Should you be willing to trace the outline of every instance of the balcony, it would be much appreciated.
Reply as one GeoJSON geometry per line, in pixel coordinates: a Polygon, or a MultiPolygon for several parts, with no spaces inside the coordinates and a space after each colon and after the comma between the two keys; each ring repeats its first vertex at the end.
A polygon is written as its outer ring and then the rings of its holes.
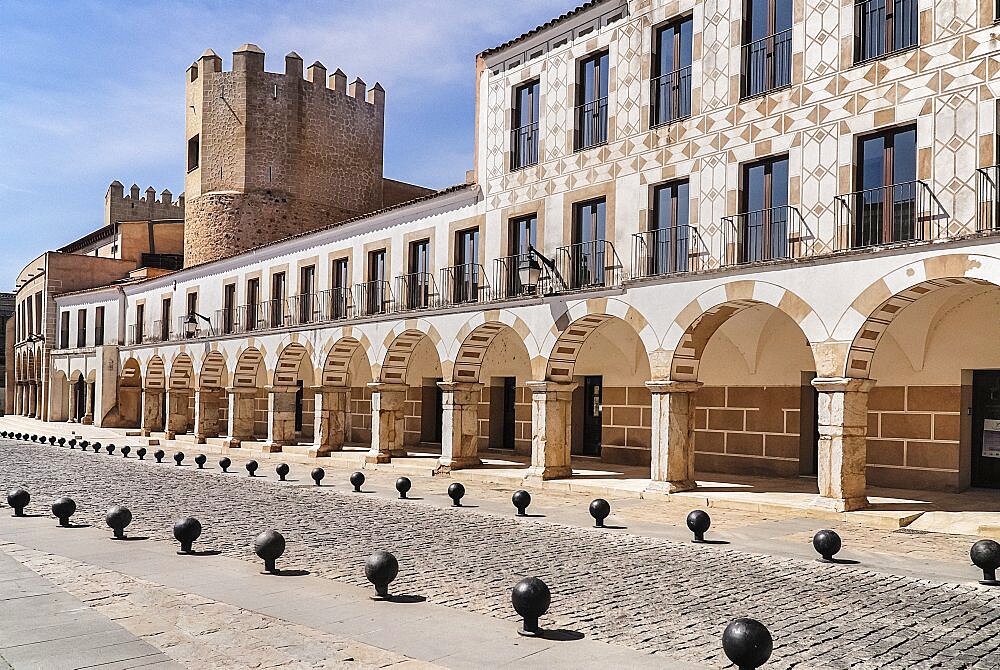
{"type": "Polygon", "coordinates": [[[396,311],[405,311],[427,309],[435,306],[439,296],[434,278],[431,273],[422,272],[400,275],[395,278],[396,286],[395,295],[397,299],[396,306],[396,311]]]}
{"type": "Polygon", "coordinates": [[[788,29],[744,45],[742,51],[741,100],[789,86],[791,82],[791,46],[792,30],[788,29]]]}
{"type": "Polygon", "coordinates": [[[567,290],[575,290],[594,289],[618,286],[622,283],[623,275],[621,262],[612,243],[606,240],[595,240],[557,248],[557,264],[567,290]]]}
{"type": "Polygon", "coordinates": [[[604,97],[575,107],[576,135],[575,150],[582,150],[605,144],[607,140],[608,114],[608,98],[604,97]]]}
{"type": "Polygon", "coordinates": [[[706,247],[697,229],[689,225],[680,225],[640,232],[633,235],[632,278],[639,279],[702,270],[707,268],[708,255],[706,247]]]}
{"type": "Polygon", "coordinates": [[[924,181],[916,180],[837,196],[838,208],[838,221],[835,247],[838,251],[842,250],[940,239],[947,234],[946,214],[929,187],[924,181]]]}
{"type": "Polygon", "coordinates": [[[651,127],[662,126],[690,116],[691,112],[691,65],[652,79],[651,84],[651,127]]]}
{"type": "Polygon", "coordinates": [[[394,301],[390,282],[383,280],[374,280],[356,284],[354,288],[354,315],[360,317],[373,316],[390,313],[394,301]]]}
{"type": "Polygon", "coordinates": [[[534,286],[526,286],[521,283],[520,270],[522,266],[530,261],[532,254],[525,253],[506,256],[494,259],[494,267],[492,291],[494,300],[508,300],[541,295],[547,295],[556,292],[556,283],[549,269],[539,262],[539,276],[538,283],[534,286]]]}
{"type": "Polygon", "coordinates": [[[483,265],[470,263],[468,264],[461,264],[441,269],[441,304],[445,306],[458,305],[471,303],[486,302],[491,299],[491,289],[483,265]]]}
{"type": "Polygon", "coordinates": [[[347,287],[337,287],[317,293],[321,319],[324,321],[337,321],[347,319],[351,317],[353,309],[352,290],[347,287]]]}
{"type": "Polygon", "coordinates": [[[721,266],[725,267],[750,263],[799,258],[812,255],[815,238],[804,221],[797,207],[781,206],[723,218],[721,266]]]}
{"type": "Polygon", "coordinates": [[[855,63],[858,64],[893,54],[917,46],[919,39],[918,0],[857,0],[854,7],[855,45],[855,63]]]}
{"type": "Polygon", "coordinates": [[[163,320],[153,320],[152,327],[146,338],[146,342],[164,342],[169,340],[171,336],[171,332],[169,319],[163,320]]]}
{"type": "Polygon", "coordinates": [[[143,322],[136,324],[132,324],[128,326],[127,341],[129,345],[137,345],[142,344],[148,341],[145,335],[145,330],[143,322]]]}
{"type": "Polygon", "coordinates": [[[318,295],[315,293],[308,293],[290,297],[284,303],[284,309],[289,325],[306,325],[320,321],[320,314],[318,295]]]}
{"type": "Polygon", "coordinates": [[[512,129],[511,134],[511,170],[518,170],[538,163],[539,129],[538,121],[521,127],[512,129]]]}
{"type": "Polygon", "coordinates": [[[978,188],[977,232],[1000,231],[1000,165],[977,169],[978,188]]]}

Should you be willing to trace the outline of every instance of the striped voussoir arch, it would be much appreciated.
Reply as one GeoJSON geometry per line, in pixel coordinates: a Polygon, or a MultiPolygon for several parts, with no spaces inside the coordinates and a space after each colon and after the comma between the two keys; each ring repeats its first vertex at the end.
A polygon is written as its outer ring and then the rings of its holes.
{"type": "Polygon", "coordinates": [[[165,389],[166,385],[165,367],[161,357],[153,355],[147,364],[145,379],[146,379],[145,386],[148,389],[159,390],[165,389]]]}
{"type": "Polygon", "coordinates": [[[460,343],[452,373],[453,381],[474,383],[480,381],[482,365],[488,350],[497,336],[506,331],[510,331],[523,342],[530,358],[537,353],[537,348],[533,352],[532,347],[535,343],[529,326],[520,318],[509,312],[498,310],[492,310],[478,315],[462,326],[455,338],[460,343]]]}
{"type": "Polygon", "coordinates": [[[199,376],[199,387],[205,389],[216,389],[224,387],[227,370],[225,357],[219,351],[213,351],[206,356],[201,367],[201,372],[199,376]]]}
{"type": "Polygon", "coordinates": [[[142,376],[139,362],[133,358],[129,358],[123,366],[120,376],[120,385],[129,387],[136,386],[141,386],[142,376]]]}
{"type": "Polygon", "coordinates": [[[303,359],[310,359],[310,351],[302,344],[295,342],[291,342],[282,349],[275,365],[273,380],[274,386],[295,386],[298,379],[298,373],[303,359]]]}
{"type": "Polygon", "coordinates": [[[249,387],[253,388],[257,386],[258,371],[263,359],[261,351],[255,348],[249,348],[242,352],[238,358],[233,376],[233,386],[245,388],[249,387]]]}
{"type": "Polygon", "coordinates": [[[193,387],[193,363],[189,355],[183,353],[178,355],[172,360],[169,378],[169,389],[185,389],[193,387]]]}
{"type": "Polygon", "coordinates": [[[367,347],[356,337],[349,335],[344,335],[330,349],[325,359],[322,374],[322,385],[327,386],[348,386],[350,363],[354,356],[360,349],[367,352],[367,347]]]}
{"type": "Polygon", "coordinates": [[[387,336],[384,342],[386,351],[380,374],[381,381],[385,383],[400,384],[405,383],[407,369],[412,353],[421,340],[426,337],[431,341],[440,356],[441,339],[437,331],[431,325],[426,332],[410,327],[396,335],[397,328],[387,336]]]}

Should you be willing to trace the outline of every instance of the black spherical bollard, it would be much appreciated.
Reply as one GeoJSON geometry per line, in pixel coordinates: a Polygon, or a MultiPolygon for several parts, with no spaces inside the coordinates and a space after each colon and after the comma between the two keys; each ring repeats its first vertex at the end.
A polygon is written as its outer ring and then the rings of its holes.
{"type": "Polygon", "coordinates": [[[75,449],[77,442],[76,438],[71,438],[73,439],[68,440],[68,444],[71,449],[75,449]]]}
{"type": "Polygon", "coordinates": [[[140,447],[136,452],[139,459],[140,460],[144,460],[145,454],[146,456],[147,451],[144,447],[140,447]]]}
{"type": "Polygon", "coordinates": [[[99,442],[94,442],[96,443],[92,443],[91,448],[93,449],[94,453],[99,453],[103,445],[99,442]]]}
{"type": "Polygon", "coordinates": [[[231,466],[232,462],[228,457],[222,457],[219,462],[219,466],[224,473],[228,473],[228,468],[231,466]]]}
{"type": "Polygon", "coordinates": [[[174,463],[175,461],[175,466],[181,466],[184,460],[185,456],[184,452],[176,452],[173,457],[174,463]]]}
{"type": "Polygon", "coordinates": [[[128,458],[131,451],[131,447],[127,445],[124,445],[121,449],[121,451],[123,458],[128,458]]]}
{"type": "Polygon", "coordinates": [[[158,449],[154,454],[157,463],[162,463],[162,459],[165,457],[165,453],[162,449],[158,449]]]}
{"type": "Polygon", "coordinates": [[[611,509],[608,501],[604,499],[599,498],[592,501],[589,507],[589,511],[591,515],[595,520],[595,527],[604,527],[604,521],[610,513],[611,509]]]}
{"type": "Polygon", "coordinates": [[[711,519],[708,513],[702,510],[693,510],[687,515],[686,524],[689,529],[694,535],[693,543],[704,543],[705,539],[704,535],[709,529],[711,525],[711,519]]]}
{"type": "Polygon", "coordinates": [[[539,617],[546,613],[551,602],[551,594],[549,589],[543,581],[535,576],[523,579],[514,586],[512,593],[512,604],[515,610],[523,619],[523,627],[517,630],[519,634],[527,636],[537,636],[540,632],[538,621],[539,617]]]}
{"type": "Polygon", "coordinates": [[[188,517],[175,522],[173,528],[173,534],[175,538],[180,544],[181,548],[178,554],[188,554],[192,553],[192,543],[197,540],[202,531],[201,523],[195,517],[188,517]]]}
{"type": "Polygon", "coordinates": [[[349,481],[354,487],[354,492],[362,492],[361,486],[365,483],[365,477],[363,473],[356,471],[350,475],[349,481]]]}
{"type": "Polygon", "coordinates": [[[38,438],[37,434],[31,434],[30,437],[30,441],[33,442],[37,442],[38,438]]]}
{"type": "Polygon", "coordinates": [[[465,496],[466,491],[464,485],[458,482],[451,483],[447,490],[447,494],[453,500],[452,506],[462,507],[461,499],[465,496]]]}
{"type": "Polygon", "coordinates": [[[325,472],[322,468],[316,467],[311,472],[311,476],[316,486],[320,486],[322,481],[325,476],[325,472]]]}
{"type": "Polygon", "coordinates": [[[842,546],[842,542],[840,537],[834,530],[824,529],[815,533],[813,540],[813,545],[816,551],[821,555],[820,562],[832,563],[835,562],[834,555],[839,552],[842,546]]]}
{"type": "Polygon", "coordinates": [[[754,670],[767,662],[771,655],[773,648],[773,639],[767,628],[759,621],[748,618],[739,618],[728,624],[723,633],[722,643],[725,654],[740,670],[754,670]]]}
{"type": "Polygon", "coordinates": [[[273,529],[262,533],[257,536],[254,542],[254,550],[258,557],[265,561],[265,573],[275,574],[279,572],[275,566],[275,562],[284,552],[286,545],[285,540],[281,534],[273,529]]]}
{"type": "Polygon", "coordinates": [[[194,460],[198,467],[198,469],[203,469],[205,464],[207,461],[207,457],[203,454],[198,454],[194,459],[194,460]]]}
{"type": "Polygon", "coordinates": [[[86,440],[82,440],[78,442],[81,449],[81,450],[86,451],[89,447],[90,443],[86,440]]]}
{"type": "Polygon", "coordinates": [[[58,441],[56,437],[54,436],[50,436],[49,439],[49,443],[54,446],[57,442],[58,441]]]}
{"type": "Polygon", "coordinates": [[[290,471],[289,465],[282,463],[276,466],[275,470],[279,477],[279,481],[286,481],[286,477],[290,471]]]}
{"type": "Polygon", "coordinates": [[[61,447],[65,445],[67,441],[65,437],[59,437],[57,441],[57,442],[61,447]]]}
{"type": "Polygon", "coordinates": [[[248,472],[248,477],[254,477],[255,473],[259,466],[259,464],[254,460],[252,460],[246,463],[245,467],[248,472]]]}
{"type": "Polygon", "coordinates": [[[25,516],[23,511],[30,501],[30,495],[28,491],[22,488],[15,488],[10,491],[7,496],[8,505],[14,510],[13,516],[20,517],[25,516]]]}
{"type": "Polygon", "coordinates": [[[125,539],[124,530],[132,521],[132,514],[130,510],[123,506],[113,506],[107,511],[105,519],[107,524],[113,531],[114,539],[125,539]]]}
{"type": "Polygon", "coordinates": [[[396,480],[395,487],[399,494],[399,499],[407,499],[407,492],[412,488],[412,483],[410,479],[406,477],[401,477],[396,480]]]}
{"type": "Polygon", "coordinates": [[[15,436],[15,439],[19,440],[22,438],[22,434],[20,433],[15,433],[14,438],[15,436]]]}
{"type": "Polygon", "coordinates": [[[396,557],[387,551],[376,551],[366,560],[365,569],[366,578],[375,586],[376,594],[372,599],[376,600],[385,600],[389,598],[388,587],[398,574],[399,567],[396,557]]]}
{"type": "Polygon", "coordinates": [[[108,444],[105,449],[106,449],[107,454],[112,455],[116,449],[116,446],[113,444],[108,444]]]}
{"type": "Polygon", "coordinates": [[[992,540],[985,539],[980,540],[973,544],[970,550],[970,557],[973,563],[983,571],[983,579],[978,583],[989,586],[1000,586],[1000,581],[997,580],[996,572],[1000,565],[1000,544],[992,540]]]}
{"type": "Polygon", "coordinates": [[[511,500],[517,511],[516,516],[525,516],[527,507],[531,504],[531,496],[526,490],[518,490],[513,493],[511,500]]]}
{"type": "Polygon", "coordinates": [[[53,502],[51,506],[51,510],[53,514],[59,521],[60,526],[67,527],[70,525],[70,518],[75,512],[77,508],[75,501],[68,497],[60,497],[53,502]]]}

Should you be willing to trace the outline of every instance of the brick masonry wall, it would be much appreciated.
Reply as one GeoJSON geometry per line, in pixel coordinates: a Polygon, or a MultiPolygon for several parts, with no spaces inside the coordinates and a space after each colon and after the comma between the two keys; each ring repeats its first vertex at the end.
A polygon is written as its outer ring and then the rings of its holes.
{"type": "Polygon", "coordinates": [[[366,387],[352,387],[350,393],[350,434],[349,441],[370,447],[372,422],[371,411],[371,401],[372,393],[370,389],[366,387]]]}
{"type": "Polygon", "coordinates": [[[651,398],[648,389],[640,386],[632,387],[605,386],[602,391],[602,459],[610,463],[634,465],[648,465],[650,461],[651,431],[651,398]]]}
{"type": "MultiPolygon", "coordinates": [[[[530,455],[531,451],[532,432],[531,415],[531,394],[527,387],[517,386],[515,392],[514,410],[515,414],[514,439],[514,452],[519,454],[530,455]]],[[[492,448],[500,448],[500,443],[495,444],[491,443],[491,432],[492,428],[490,419],[491,411],[490,405],[493,392],[497,394],[502,400],[503,387],[484,386],[478,408],[479,450],[486,450],[492,448]]]]}
{"type": "Polygon", "coordinates": [[[696,394],[695,442],[696,466],[698,471],[787,476],[797,476],[799,467],[800,431],[800,387],[735,387],[704,386],[696,394]]]}
{"type": "Polygon", "coordinates": [[[877,386],[869,393],[867,475],[869,483],[874,485],[909,488],[957,488],[959,484],[960,435],[961,425],[961,386],[877,386]]]}

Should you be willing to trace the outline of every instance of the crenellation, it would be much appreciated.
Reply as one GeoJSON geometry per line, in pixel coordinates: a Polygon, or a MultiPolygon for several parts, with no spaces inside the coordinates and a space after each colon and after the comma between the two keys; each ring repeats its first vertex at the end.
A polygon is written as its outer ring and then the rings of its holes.
{"type": "Polygon", "coordinates": [[[256,44],[246,43],[233,52],[233,72],[264,72],[264,65],[265,53],[256,44]]]}
{"type": "Polygon", "coordinates": [[[330,88],[335,91],[339,92],[346,95],[347,93],[347,76],[339,67],[330,77],[330,88]]]}
{"type": "Polygon", "coordinates": [[[296,52],[292,51],[285,56],[285,76],[291,77],[302,78],[303,74],[303,59],[296,52]]]}
{"type": "Polygon", "coordinates": [[[315,85],[325,87],[326,83],[325,84],[327,68],[319,61],[315,61],[307,70],[307,80],[311,82],[315,85]]]}
{"type": "Polygon", "coordinates": [[[364,100],[366,95],[366,85],[364,81],[358,77],[351,84],[349,88],[349,95],[354,98],[360,100],[364,100]]]}

